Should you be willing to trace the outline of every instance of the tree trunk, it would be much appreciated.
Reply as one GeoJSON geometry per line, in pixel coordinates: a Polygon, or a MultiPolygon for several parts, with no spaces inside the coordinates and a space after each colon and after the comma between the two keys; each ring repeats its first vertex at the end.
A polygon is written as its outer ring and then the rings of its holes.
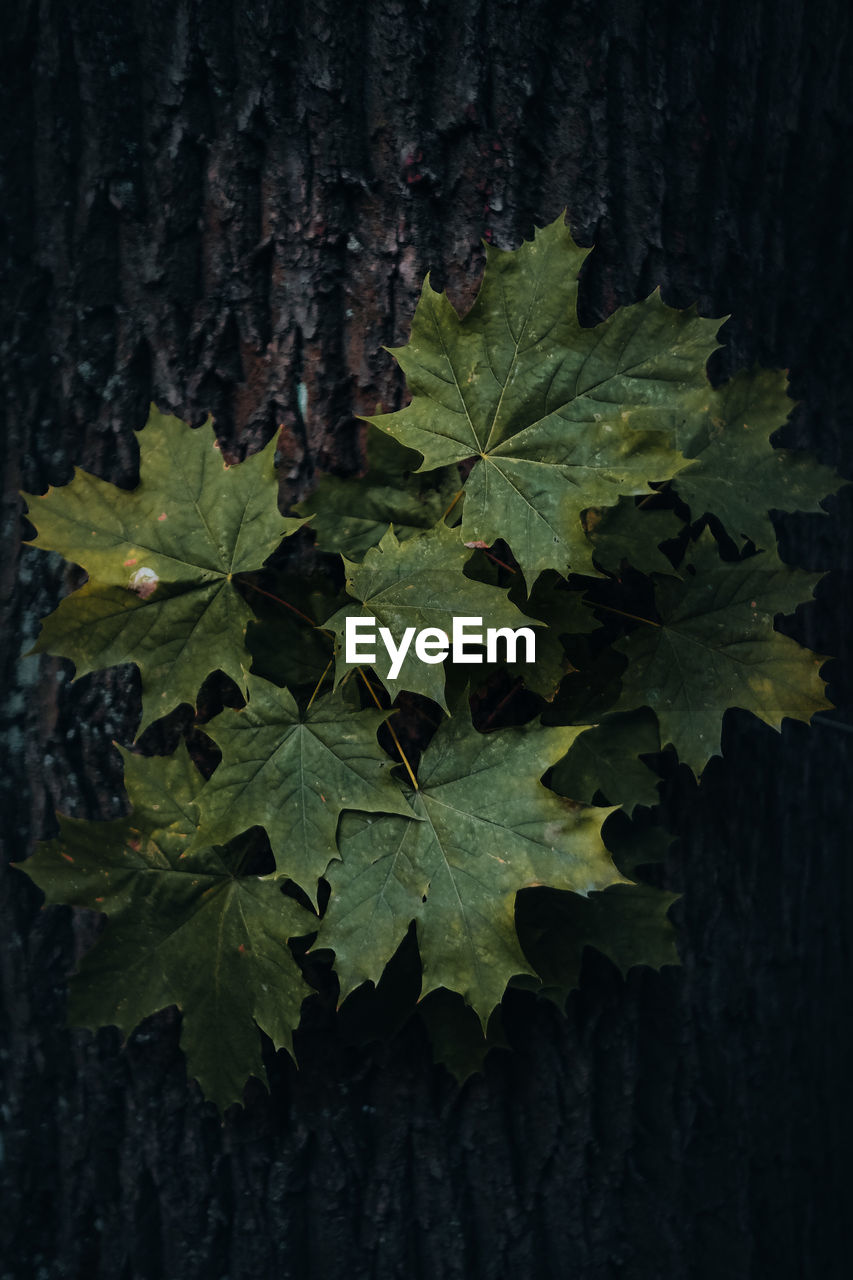
{"type": "MultiPolygon", "coordinates": [[[[853,275],[851,20],[844,0],[561,3],[556,0],[390,0],[277,4],[269,0],[154,0],[147,4],[15,0],[3,55],[7,276],[3,335],[7,554],[3,559],[6,861],[53,831],[53,809],[103,819],[122,811],[120,763],[110,740],[130,741],[139,711],[137,682],[126,667],[70,683],[67,662],[20,658],[71,581],[59,559],[22,547],[19,491],[67,483],[73,464],[131,485],[149,400],[194,422],[212,411],[225,447],[242,457],[281,425],[285,503],[303,495],[319,473],[360,467],[362,433],[354,414],[401,404],[402,384],[383,346],[404,342],[424,272],[467,306],[482,264],[480,237],[511,248],[566,207],[577,239],[596,245],[583,282],[583,318],[590,322],[662,285],[667,302],[731,317],[714,376],[757,362],[789,368],[799,407],[784,437],[852,475],[853,319],[845,291],[853,275]]],[[[460,1092],[412,1023],[387,1045],[355,1047],[322,1018],[300,1035],[301,1070],[279,1055],[270,1095],[258,1087],[224,1125],[186,1079],[175,1013],[150,1018],[123,1049],[114,1028],[92,1034],[65,1029],[65,982],[92,928],[63,907],[40,911],[40,895],[22,873],[4,867],[2,880],[4,1029],[2,1277],[171,1278],[366,1277],[800,1278],[849,1276],[850,1000],[853,885],[847,828],[853,737],[841,714],[777,734],[742,713],[728,713],[723,750],[696,787],[676,778],[666,798],[681,837],[668,876],[678,889],[682,969],[617,971],[593,952],[565,1016],[519,992],[506,1017],[513,1052],[497,1052],[460,1092]]],[[[851,489],[822,517],[788,518],[783,537],[787,558],[832,571],[796,631],[820,652],[846,655],[851,625],[851,489]]],[[[830,666],[830,697],[849,710],[849,667],[830,666]]]]}

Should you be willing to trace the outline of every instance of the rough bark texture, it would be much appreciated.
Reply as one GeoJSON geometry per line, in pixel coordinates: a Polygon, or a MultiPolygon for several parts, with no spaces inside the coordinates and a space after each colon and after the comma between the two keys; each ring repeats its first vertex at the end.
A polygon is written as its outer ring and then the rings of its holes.
{"type": "MultiPolygon", "coordinates": [[[[285,500],[303,494],[317,473],[360,466],[358,412],[399,405],[401,384],[381,345],[404,341],[421,278],[429,267],[460,304],[472,296],[483,235],[508,248],[567,206],[578,239],[598,245],[585,278],[584,307],[591,320],[661,284],[668,302],[732,316],[717,374],[754,362],[788,367],[801,405],[786,436],[853,476],[849,422],[853,388],[850,18],[844,0],[564,3],[557,0],[322,0],[315,4],[201,0],[116,4],[23,0],[9,6],[2,74],[8,276],[5,284],[4,689],[8,752],[1,779],[8,859],[52,831],[52,808],[98,818],[121,809],[116,739],[129,741],[138,711],[136,685],[124,670],[70,684],[65,663],[18,659],[69,583],[57,559],[22,548],[19,490],[68,482],[74,463],[130,484],[148,401],[195,420],[212,411],[224,442],[239,456],[283,425],[285,500]]],[[[88,935],[65,908],[40,912],[40,895],[20,872],[3,870],[3,1277],[167,1278],[450,1277],[840,1277],[850,1275],[848,1194],[852,878],[847,830],[853,734],[829,723],[772,730],[731,714],[724,749],[698,788],[672,784],[668,799],[681,836],[670,879],[685,891],[680,913],[684,968],[619,976],[594,954],[566,1017],[519,994],[507,1020],[515,1052],[495,1054],[461,1093],[430,1057],[416,1025],[382,1048],[350,1047],[324,1022],[301,1036],[302,1071],[278,1059],[271,1096],[258,1089],[224,1127],[185,1077],[174,1015],[151,1019],[122,1051],[115,1032],[75,1033],[64,1028],[65,979],[88,935]]],[[[851,490],[827,517],[787,521],[784,547],[802,563],[835,570],[798,626],[817,650],[845,656],[851,627],[851,490]]],[[[849,675],[835,662],[830,695],[849,708],[849,675]]]]}

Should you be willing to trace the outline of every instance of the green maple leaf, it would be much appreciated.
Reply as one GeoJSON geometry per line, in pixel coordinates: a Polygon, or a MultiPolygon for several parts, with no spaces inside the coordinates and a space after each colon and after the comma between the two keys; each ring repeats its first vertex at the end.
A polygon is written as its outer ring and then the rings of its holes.
{"type": "Polygon", "coordinates": [[[445,295],[433,291],[427,278],[413,321],[410,343],[393,351],[413,393],[411,404],[398,412],[368,419],[399,441],[423,454],[422,471],[471,458],[476,460],[465,486],[463,541],[491,545],[499,538],[506,539],[529,582],[543,569],[590,571],[593,557],[580,518],[585,508],[614,506],[621,496],[648,492],[648,482],[670,479],[685,463],[670,441],[678,430],[696,434],[708,413],[699,391],[711,392],[705,369],[720,322],[667,307],[656,292],[642,302],[619,310],[598,326],[583,329],[577,318],[577,277],[588,251],[576,246],[561,216],[512,253],[487,246],[483,283],[471,311],[461,319],[445,295]]]}
{"type": "Polygon", "coordinates": [[[642,573],[672,572],[672,564],[660,549],[661,544],[677,538],[685,524],[670,510],[645,509],[632,499],[621,499],[616,506],[601,509],[593,508],[584,513],[584,523],[596,563],[604,569],[617,573],[625,562],[642,573]]]}
{"type": "Polygon", "coordinates": [[[674,745],[680,757],[698,775],[711,756],[720,753],[721,722],[726,709],[740,706],[778,730],[784,717],[808,721],[815,712],[829,708],[819,671],[825,660],[773,629],[774,615],[793,612],[798,604],[808,600],[821,575],[792,570],[760,555],[734,563],[720,560],[713,538],[706,530],[689,557],[696,574],[685,573],[684,579],[657,575],[656,600],[660,621],[640,626],[614,646],[628,658],[619,709],[649,705],[658,716],[661,743],[674,745]]]}
{"type": "Polygon", "coordinates": [[[460,993],[485,1024],[513,975],[532,972],[518,944],[514,922],[515,895],[522,887],[546,883],[582,894],[622,880],[601,840],[600,827],[609,810],[583,808],[556,797],[538,782],[545,770],[569,748],[580,731],[569,727],[508,729],[483,736],[461,715],[443,723],[421,760],[418,791],[411,795],[412,813],[423,820],[345,814],[338,838],[343,861],[330,866],[327,877],[333,890],[316,945],[334,949],[342,996],[367,979],[376,983],[412,920],[417,920],[418,943],[423,965],[423,994],[441,987],[460,993]]]}
{"type": "Polygon", "coordinates": [[[608,803],[621,805],[629,815],[637,805],[655,806],[659,801],[658,787],[659,779],[641,759],[642,755],[660,752],[660,744],[657,720],[650,710],[644,708],[628,713],[608,716],[598,725],[581,734],[568,753],[553,769],[550,785],[559,793],[578,801],[593,803],[597,793],[601,793],[608,803]]]}
{"type": "Polygon", "coordinates": [[[524,940],[524,952],[542,981],[542,994],[563,1008],[570,991],[579,985],[583,952],[588,945],[608,956],[625,975],[630,968],[641,964],[656,968],[679,963],[674,929],[667,915],[678,895],[644,884],[619,884],[584,898],[572,893],[541,890],[526,891],[519,895],[518,930],[524,940]]]}
{"type": "Polygon", "coordinates": [[[352,711],[339,692],[320,697],[302,714],[290,692],[250,675],[247,680],[248,703],[240,712],[228,709],[203,727],[220,748],[224,756],[199,796],[200,823],[191,849],[211,843],[222,843],[257,824],[266,828],[279,873],[289,875],[315,901],[317,882],[331,860],[338,857],[335,835],[341,811],[348,809],[409,815],[403,792],[390,776],[395,763],[384,754],[376,739],[377,728],[388,716],[388,711],[352,711]]]}
{"type": "Polygon", "coordinates": [[[717,516],[734,539],[748,538],[760,548],[775,550],[776,540],[769,510],[822,512],[821,500],[846,483],[829,468],[820,464],[806,451],[774,448],[769,438],[786,420],[794,406],[786,393],[787,379],[783,371],[758,369],[738,374],[716,392],[710,401],[710,417],[694,438],[682,442],[685,455],[696,460],[679,475],[674,486],[691,509],[694,519],[710,512],[717,516]]]}
{"type": "Polygon", "coordinates": [[[527,596],[523,588],[523,582],[516,579],[509,591],[509,598],[532,617],[545,623],[550,631],[557,636],[578,636],[594,632],[600,625],[591,608],[583,602],[583,591],[570,588],[563,577],[555,571],[549,570],[540,575],[527,596]]]}
{"type": "MultiPolygon", "coordinates": [[[[509,666],[510,673],[523,679],[525,687],[548,701],[552,700],[561,681],[572,668],[562,637],[580,635],[596,630],[600,625],[592,610],[583,604],[582,592],[571,590],[562,576],[550,570],[540,575],[528,594],[522,575],[516,574],[508,590],[508,597],[530,621],[545,624],[536,631],[536,659],[534,663],[509,666]]],[[[499,647],[496,661],[476,666],[449,664],[445,697],[450,705],[468,684],[473,692],[488,683],[498,669],[507,670],[504,651],[499,647]]],[[[478,580],[496,586],[499,575],[498,567],[478,549],[465,569],[478,580]]]]}
{"type": "Polygon", "coordinates": [[[603,717],[615,707],[621,694],[621,674],[624,668],[624,659],[610,649],[604,649],[597,659],[569,673],[560,686],[552,708],[547,708],[543,713],[543,723],[570,723],[578,725],[593,725],[599,723],[603,717]]]}
{"type": "Polygon", "coordinates": [[[370,664],[392,698],[403,689],[422,694],[434,700],[446,710],[444,665],[422,663],[411,645],[397,677],[390,679],[391,662],[377,632],[380,625],[388,628],[398,644],[407,627],[440,629],[451,635],[454,616],[483,617],[485,626],[517,628],[538,623],[526,617],[507,599],[507,591],[475,581],[463,575],[463,568],[472,551],[463,545],[459,530],[442,525],[401,544],[390,529],[376,547],[369,549],[360,565],[344,559],[347,592],[362,604],[342,608],[325,625],[339,637],[340,647],[335,670],[338,683],[356,664],[346,662],[343,644],[346,617],[376,617],[377,623],[376,661],[370,664]]]}
{"type": "Polygon", "coordinates": [[[142,677],[142,718],[138,732],[182,702],[194,704],[199,687],[211,672],[222,669],[243,691],[250,658],[243,641],[252,613],[234,585],[233,576],[259,568],[284,538],[305,522],[279,515],[274,464],[275,438],[261,451],[234,467],[224,463],[210,422],[195,430],[153,408],[140,437],[140,484],[129,492],[76,468],[72,482],[43,496],[26,495],[31,520],[38,530],[37,547],[58,552],[87,571],[89,579],[46,620],[34,650],[69,658],[76,664],[76,678],[98,669],[129,662],[137,663],[142,677]]]}
{"type": "Polygon", "coordinates": [[[458,993],[439,988],[424,996],[418,1006],[418,1013],[427,1033],[434,1062],[445,1067],[461,1085],[471,1076],[481,1071],[486,1056],[493,1048],[509,1048],[504,1032],[500,1005],[492,1013],[486,1033],[478,1016],[458,993]]]}
{"type": "Polygon", "coordinates": [[[147,1016],[174,1004],[183,1012],[181,1040],[190,1074],[198,1079],[204,1093],[221,1108],[241,1099],[247,1076],[264,1077],[258,1026],[280,1047],[292,1051],[292,1030],[298,1025],[302,1001],[310,992],[288,946],[288,939],[314,931],[316,918],[282,893],[280,882],[239,872],[239,850],[210,847],[188,851],[198,820],[196,803],[203,781],[182,746],[174,756],[143,759],[124,752],[126,785],[134,807],[130,817],[102,824],[60,817],[60,836],[42,843],[21,867],[45,893],[49,903],[68,903],[108,914],[106,928],[72,980],[69,1016],[72,1023],[92,1028],[116,1024],[126,1036],[147,1016]]]}
{"type": "Polygon", "coordinates": [[[436,525],[450,505],[460,484],[455,468],[446,468],[428,475],[412,476],[418,465],[418,453],[404,447],[374,427],[368,427],[367,452],[369,471],[362,477],[323,476],[312,495],[292,508],[296,514],[311,518],[311,527],[316,533],[318,547],[323,551],[342,554],[353,561],[361,558],[368,549],[379,542],[391,523],[399,540],[403,541],[436,525]]]}
{"type": "Polygon", "coordinates": [[[564,578],[555,571],[547,570],[537,578],[528,595],[525,591],[523,580],[519,574],[509,590],[509,598],[529,617],[546,624],[537,635],[535,664],[525,666],[519,669],[527,688],[549,701],[553,699],[561,680],[573,669],[561,637],[583,635],[596,630],[600,626],[591,609],[583,604],[582,592],[569,589],[564,578]]]}
{"type": "MultiPolygon", "coordinates": [[[[564,1009],[569,993],[579,985],[584,950],[589,946],[609,957],[625,976],[633,966],[644,965],[654,968],[679,964],[675,929],[668,914],[678,895],[644,882],[617,884],[583,898],[575,894],[544,888],[523,891],[516,899],[516,922],[523,949],[542,982],[538,992],[564,1009]]],[[[615,828],[616,814],[607,826],[606,839],[618,869],[636,880],[638,868],[663,861],[673,838],[659,827],[638,832],[630,822],[615,828]]]]}

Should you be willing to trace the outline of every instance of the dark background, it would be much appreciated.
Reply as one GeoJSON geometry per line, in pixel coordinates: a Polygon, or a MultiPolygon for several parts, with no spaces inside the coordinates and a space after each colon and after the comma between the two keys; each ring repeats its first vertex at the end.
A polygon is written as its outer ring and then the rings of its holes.
{"type": "MultiPolygon", "coordinates": [[[[99,819],[121,812],[120,768],[110,740],[130,741],[138,713],[135,678],[124,668],[69,684],[67,662],[18,658],[73,579],[56,557],[22,549],[19,490],[67,483],[73,463],[129,485],[149,400],[197,422],[209,409],[236,456],[263,443],[281,422],[287,500],[302,495],[318,473],[361,466],[359,412],[400,404],[399,377],[380,344],[404,341],[426,269],[463,306],[481,269],[480,236],[510,248],[566,206],[578,240],[597,243],[583,285],[583,317],[590,322],[662,285],[667,302],[731,318],[715,377],[755,362],[789,368],[799,406],[786,436],[850,476],[853,385],[851,132],[853,43],[847,2],[559,3],[545,0],[271,3],[7,0],[3,49],[4,397],[3,697],[8,747],[0,777],[7,858],[20,858],[53,827],[52,808],[99,819]]],[[[277,1059],[271,1096],[257,1086],[224,1126],[185,1076],[174,1013],[150,1019],[121,1051],[117,1033],[65,1030],[65,980],[91,928],[64,908],[40,912],[40,895],[20,871],[2,871],[3,1140],[0,1276],[125,1280],[402,1277],[765,1278],[850,1276],[851,877],[848,817],[853,746],[847,666],[827,667],[836,713],[810,729],[787,722],[781,736],[738,712],[726,718],[725,758],[711,763],[700,788],[676,779],[666,801],[681,836],[668,877],[685,895],[677,910],[684,968],[619,974],[593,953],[566,1015],[518,994],[506,1018],[514,1053],[498,1052],[459,1093],[413,1023],[387,1046],[351,1047],[322,1019],[301,1037],[302,1071],[277,1059]]],[[[851,623],[850,489],[821,517],[788,519],[783,547],[799,564],[833,569],[797,626],[816,649],[845,657],[851,623]]]]}

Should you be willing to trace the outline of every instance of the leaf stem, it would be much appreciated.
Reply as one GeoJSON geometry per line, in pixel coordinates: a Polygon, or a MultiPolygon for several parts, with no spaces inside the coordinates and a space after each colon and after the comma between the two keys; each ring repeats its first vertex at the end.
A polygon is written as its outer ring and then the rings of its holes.
{"type": "Polygon", "coordinates": [[[514,568],[494,555],[490,550],[483,548],[485,555],[499,566],[507,570],[513,574],[517,574],[517,569],[514,568]]]}
{"type": "Polygon", "coordinates": [[[334,659],[331,657],[321,676],[311,696],[306,708],[306,713],[310,708],[314,701],[326,677],[332,666],[334,659]]]}
{"type": "Polygon", "coordinates": [[[251,589],[276,602],[285,607],[308,623],[315,629],[322,629],[312,618],[284,599],[258,586],[250,581],[246,578],[241,578],[240,581],[251,589]]]}
{"type": "Polygon", "coordinates": [[[590,608],[603,610],[637,622],[644,623],[660,629],[662,624],[650,619],[643,617],[597,602],[588,600],[585,598],[581,601],[590,608]]]}
{"type": "Polygon", "coordinates": [[[496,715],[502,710],[521,688],[523,684],[523,680],[519,678],[502,699],[494,708],[484,723],[484,729],[491,725],[496,715]]]}
{"type": "Polygon", "coordinates": [[[445,520],[454,508],[462,496],[464,491],[464,485],[456,494],[442,516],[442,520],[445,520]]]}
{"type": "MultiPolygon", "coordinates": [[[[389,719],[385,721],[387,727],[415,790],[419,790],[417,779],[405,754],[395,731],[389,719]]],[[[384,710],[380,701],[373,687],[361,667],[358,667],[358,671],[378,708],[384,710]]]]}

